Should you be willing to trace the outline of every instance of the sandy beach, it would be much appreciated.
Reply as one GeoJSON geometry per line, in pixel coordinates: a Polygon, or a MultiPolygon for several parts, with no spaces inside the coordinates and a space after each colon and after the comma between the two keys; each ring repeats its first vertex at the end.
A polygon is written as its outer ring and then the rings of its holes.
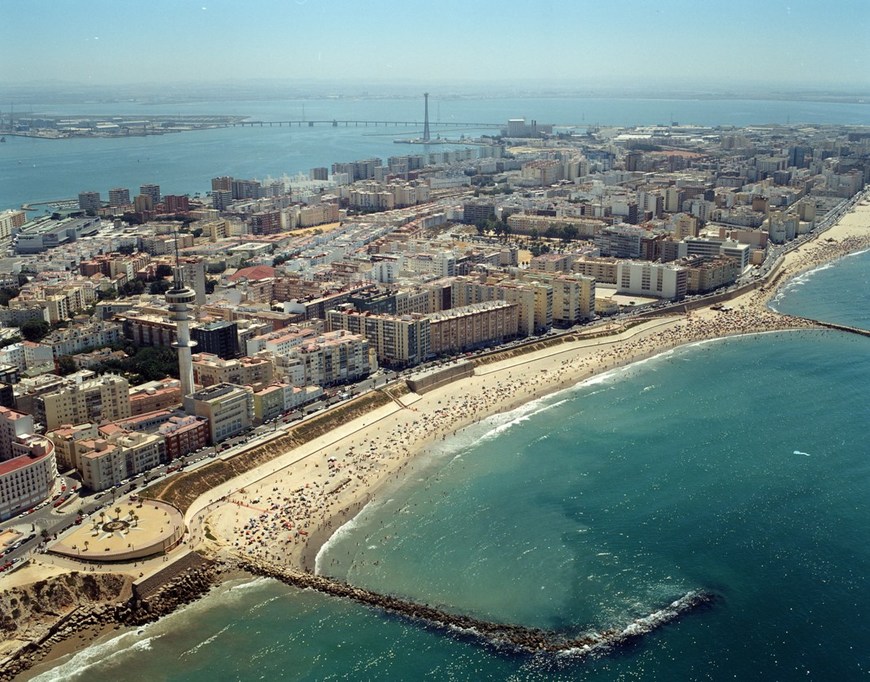
{"type": "Polygon", "coordinates": [[[831,229],[786,255],[769,283],[727,301],[728,311],[708,307],[648,320],[612,336],[569,342],[476,368],[474,375],[422,395],[410,394],[352,422],[206,494],[194,503],[187,515],[194,546],[207,552],[238,554],[295,569],[313,570],[318,549],[387,484],[395,485],[421,465],[417,457],[433,445],[494,414],[506,412],[540,397],[572,386],[595,375],[689,343],[735,335],[815,328],[811,321],[778,314],[766,306],[779,287],[798,274],[855,251],[870,248],[870,204],[865,200],[831,229]]]}
{"type": "MultiPolygon", "coordinates": [[[[317,552],[341,526],[353,518],[372,499],[426,466],[425,452],[469,426],[600,374],[690,343],[729,336],[785,330],[805,330],[818,328],[812,321],[781,315],[767,305],[785,283],[806,271],[855,252],[870,248],[870,201],[865,199],[830,229],[787,254],[769,281],[727,300],[727,310],[715,310],[709,305],[686,312],[673,312],[620,329],[612,322],[613,335],[570,341],[477,367],[474,375],[421,395],[407,394],[218,487],[196,499],[184,516],[189,530],[186,541],[166,557],[158,557],[130,564],[84,565],[65,557],[37,554],[24,569],[2,576],[0,588],[8,589],[72,571],[125,573],[135,579],[157,572],[176,557],[192,549],[217,558],[238,557],[296,571],[314,571],[317,552]]],[[[95,638],[113,632],[118,624],[106,623],[90,631],[84,631],[44,652],[43,664],[84,647],[95,638]]]]}

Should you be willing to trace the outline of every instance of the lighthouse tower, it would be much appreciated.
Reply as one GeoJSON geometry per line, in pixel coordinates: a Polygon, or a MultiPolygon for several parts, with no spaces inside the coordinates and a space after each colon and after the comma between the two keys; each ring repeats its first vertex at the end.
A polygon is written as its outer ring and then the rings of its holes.
{"type": "Polygon", "coordinates": [[[169,307],[169,319],[177,324],[176,342],[172,344],[177,350],[182,393],[182,397],[189,395],[194,392],[194,386],[192,360],[192,349],[197,343],[190,338],[190,306],[196,301],[196,292],[183,284],[183,272],[179,262],[177,239],[176,234],[176,264],[173,287],[166,291],[165,297],[169,307]]]}

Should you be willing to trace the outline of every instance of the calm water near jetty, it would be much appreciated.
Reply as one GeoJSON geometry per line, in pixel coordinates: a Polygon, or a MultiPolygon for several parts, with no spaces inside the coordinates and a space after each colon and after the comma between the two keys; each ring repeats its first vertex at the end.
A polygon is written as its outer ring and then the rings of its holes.
{"type": "MultiPolygon", "coordinates": [[[[770,334],[697,344],[612,373],[471,428],[422,461],[409,480],[343,530],[318,557],[321,570],[357,583],[488,618],[569,631],[623,624],[696,587],[715,591],[723,597],[713,608],[693,615],[612,656],[590,661],[506,655],[351,604],[261,579],[229,585],[160,622],[91,647],[39,676],[43,680],[453,679],[725,680],[864,679],[870,669],[870,547],[865,540],[870,521],[870,453],[865,432],[870,421],[870,344],[866,337],[816,331],[770,334]]],[[[862,284],[870,267],[870,252],[817,272],[786,292],[776,307],[823,317],[831,309],[839,322],[864,326],[870,290],[862,284]]]]}

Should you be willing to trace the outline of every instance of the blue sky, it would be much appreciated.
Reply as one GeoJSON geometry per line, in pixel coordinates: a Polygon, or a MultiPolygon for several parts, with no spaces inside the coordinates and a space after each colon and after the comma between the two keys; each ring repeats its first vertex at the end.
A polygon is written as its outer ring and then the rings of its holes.
{"type": "Polygon", "coordinates": [[[187,81],[214,82],[251,78],[379,83],[404,82],[517,82],[594,86],[610,84],[671,89],[700,85],[865,88],[870,84],[870,0],[733,0],[729,2],[702,0],[477,0],[139,0],[0,0],[0,83],[58,80],[96,85],[187,81]]]}

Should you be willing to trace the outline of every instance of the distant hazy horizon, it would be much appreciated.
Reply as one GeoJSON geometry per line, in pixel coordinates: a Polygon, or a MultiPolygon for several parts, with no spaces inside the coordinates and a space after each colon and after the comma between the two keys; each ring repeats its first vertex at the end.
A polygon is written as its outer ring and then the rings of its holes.
{"type": "Polygon", "coordinates": [[[601,86],[561,83],[490,82],[483,87],[460,82],[428,83],[356,83],[337,81],[301,82],[262,79],[249,81],[204,82],[165,84],[148,83],[107,85],[93,85],[55,81],[38,82],[9,85],[0,82],[0,115],[43,105],[67,106],[71,113],[77,104],[94,103],[124,103],[159,104],[211,102],[353,100],[422,100],[423,90],[429,90],[431,104],[460,100],[519,99],[660,100],[688,101],[711,100],[748,100],[809,101],[839,103],[870,104],[870,86],[866,89],[800,88],[747,87],[743,88],[703,86],[668,89],[651,87],[641,88],[611,84],[601,86]]]}
{"type": "Polygon", "coordinates": [[[450,89],[458,93],[567,91],[612,96],[615,91],[734,95],[771,91],[778,93],[818,91],[859,94],[870,91],[870,40],[870,4],[863,0],[841,0],[826,4],[810,0],[715,3],[680,0],[594,2],[590,0],[480,0],[470,3],[459,0],[389,2],[385,0],[247,0],[153,0],[145,5],[109,0],[0,0],[7,30],[0,47],[0,101],[4,90],[135,89],[198,89],[240,84],[307,91],[365,94],[367,89],[398,95],[402,89],[450,89]]]}

